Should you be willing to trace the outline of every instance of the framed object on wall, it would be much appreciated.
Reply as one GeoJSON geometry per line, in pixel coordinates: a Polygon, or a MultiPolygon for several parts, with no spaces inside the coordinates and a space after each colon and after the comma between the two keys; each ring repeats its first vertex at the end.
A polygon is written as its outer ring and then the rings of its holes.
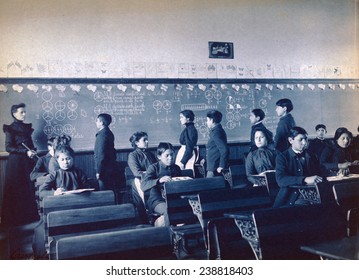
{"type": "Polygon", "coordinates": [[[229,42],[209,42],[209,58],[216,58],[229,59],[233,59],[234,57],[233,43],[229,42]]]}

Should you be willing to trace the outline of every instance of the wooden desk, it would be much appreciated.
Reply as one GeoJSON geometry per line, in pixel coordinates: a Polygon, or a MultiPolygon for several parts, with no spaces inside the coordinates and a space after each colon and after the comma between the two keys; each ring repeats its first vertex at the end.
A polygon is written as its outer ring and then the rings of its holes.
{"type": "Polygon", "coordinates": [[[318,255],[322,258],[326,258],[340,260],[359,260],[359,235],[350,237],[346,237],[342,239],[316,244],[308,246],[301,246],[301,250],[314,254],[318,255]]]}

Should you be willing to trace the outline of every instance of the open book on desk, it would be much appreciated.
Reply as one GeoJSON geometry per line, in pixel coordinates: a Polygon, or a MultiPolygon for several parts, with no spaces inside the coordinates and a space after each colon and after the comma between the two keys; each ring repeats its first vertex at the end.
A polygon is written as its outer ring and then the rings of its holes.
{"type": "Polygon", "coordinates": [[[90,188],[86,189],[80,189],[65,191],[60,194],[66,195],[64,194],[76,194],[81,193],[94,191],[96,189],[94,188],[90,188]]]}
{"type": "Polygon", "coordinates": [[[181,177],[174,177],[170,178],[173,180],[171,181],[178,181],[186,180],[190,180],[194,179],[188,176],[183,176],[181,177]]]}
{"type": "Polygon", "coordinates": [[[350,174],[346,176],[331,176],[326,178],[328,182],[329,181],[337,181],[349,179],[354,179],[359,178],[359,174],[350,174]]]}
{"type": "Polygon", "coordinates": [[[255,181],[254,186],[267,186],[268,182],[267,179],[266,174],[273,173],[271,174],[275,173],[275,170],[268,170],[256,175],[253,175],[247,176],[251,178],[255,181]]]}

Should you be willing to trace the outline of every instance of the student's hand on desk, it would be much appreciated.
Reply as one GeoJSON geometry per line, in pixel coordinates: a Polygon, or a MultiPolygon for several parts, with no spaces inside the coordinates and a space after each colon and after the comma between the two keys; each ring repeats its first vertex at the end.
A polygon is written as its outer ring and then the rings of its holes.
{"type": "Polygon", "coordinates": [[[61,195],[62,195],[64,191],[63,188],[57,188],[54,193],[54,196],[61,195]]]}
{"type": "Polygon", "coordinates": [[[359,165],[359,160],[356,160],[352,162],[352,165],[359,165]]]}
{"type": "Polygon", "coordinates": [[[172,180],[172,177],[170,176],[164,176],[160,178],[159,181],[160,183],[164,183],[168,182],[172,180]]]}
{"type": "Polygon", "coordinates": [[[304,181],[307,185],[311,185],[319,183],[323,181],[322,177],[315,175],[314,176],[306,177],[304,181]]]}
{"type": "Polygon", "coordinates": [[[353,164],[350,162],[346,162],[344,163],[338,163],[338,168],[341,169],[346,169],[353,164]]]}
{"type": "Polygon", "coordinates": [[[217,170],[218,173],[221,173],[223,169],[222,167],[218,167],[217,170]]]}

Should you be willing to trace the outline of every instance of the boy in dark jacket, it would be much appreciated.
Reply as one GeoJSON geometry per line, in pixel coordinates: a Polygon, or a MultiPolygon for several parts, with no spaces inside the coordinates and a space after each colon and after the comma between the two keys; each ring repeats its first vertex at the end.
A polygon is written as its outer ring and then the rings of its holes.
{"type": "Polygon", "coordinates": [[[322,182],[323,178],[319,176],[320,172],[320,165],[315,155],[311,154],[306,150],[307,144],[307,133],[302,127],[294,127],[290,130],[288,140],[291,145],[287,150],[277,155],[276,160],[276,180],[280,188],[273,206],[274,207],[288,206],[298,204],[302,204],[305,203],[297,188],[292,188],[292,186],[303,186],[303,188],[322,182]]]}
{"type": "Polygon", "coordinates": [[[289,148],[288,136],[289,134],[290,129],[296,125],[294,119],[290,113],[293,109],[293,105],[290,99],[283,98],[285,99],[281,99],[276,102],[276,112],[280,119],[278,123],[274,140],[275,145],[274,146],[275,149],[281,152],[282,152],[289,148]]]}
{"type": "Polygon", "coordinates": [[[228,169],[229,151],[227,144],[227,136],[225,131],[220,123],[222,119],[222,113],[216,110],[212,110],[207,113],[207,125],[210,131],[209,134],[209,138],[206,146],[207,164],[207,177],[212,177],[220,175],[223,169],[228,169]]]}
{"type": "Polygon", "coordinates": [[[96,138],[94,150],[96,176],[99,186],[99,190],[112,189],[114,184],[113,180],[116,163],[116,152],[114,146],[114,136],[112,132],[109,128],[109,126],[112,121],[111,115],[103,113],[104,114],[99,114],[96,120],[96,125],[99,131],[96,135],[96,138]]]}

